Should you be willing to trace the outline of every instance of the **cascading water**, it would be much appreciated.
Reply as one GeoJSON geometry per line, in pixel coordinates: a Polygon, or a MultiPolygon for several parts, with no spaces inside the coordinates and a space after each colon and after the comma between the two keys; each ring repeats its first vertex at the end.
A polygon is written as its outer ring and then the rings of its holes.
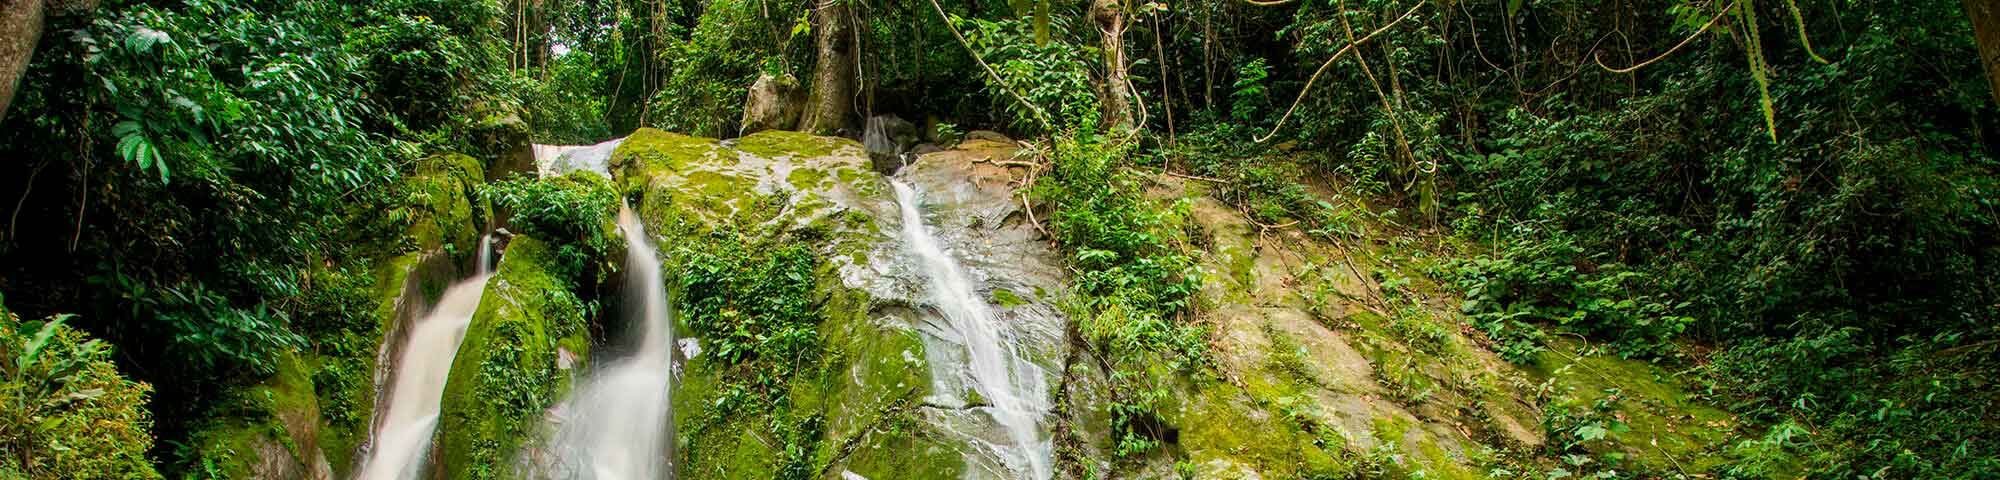
{"type": "Polygon", "coordinates": [[[1012,445],[996,447],[1005,463],[1018,474],[1033,480],[1045,480],[1052,476],[1049,444],[1042,439],[1039,422],[1048,408],[1041,368],[1017,355],[1000,333],[1005,326],[999,323],[956,261],[950,257],[924,224],[916,190],[901,181],[892,180],[901,212],[903,236],[911,251],[917,255],[929,279],[931,299],[965,349],[967,361],[964,367],[976,392],[991,404],[983,409],[1005,430],[1012,445]]]}
{"type": "Polygon", "coordinates": [[[555,176],[575,171],[589,171],[610,177],[608,159],[624,139],[619,138],[593,145],[533,145],[532,149],[537,165],[539,175],[545,177],[555,176]]]}
{"type": "Polygon", "coordinates": [[[472,318],[477,309],[488,279],[492,244],[492,238],[482,237],[476,275],[449,287],[431,311],[409,327],[405,343],[396,361],[388,399],[378,430],[372,433],[373,445],[356,478],[360,480],[403,480],[417,478],[437,425],[444,391],[449,371],[472,318]]]}
{"type": "Polygon", "coordinates": [[[559,450],[573,456],[570,462],[579,466],[583,477],[603,480],[670,479],[672,471],[671,348],[674,342],[670,312],[658,257],[635,214],[627,207],[621,208],[618,224],[628,243],[626,296],[628,305],[639,307],[627,315],[643,332],[634,355],[605,365],[569,404],[576,416],[563,424],[557,437],[559,450]]]}

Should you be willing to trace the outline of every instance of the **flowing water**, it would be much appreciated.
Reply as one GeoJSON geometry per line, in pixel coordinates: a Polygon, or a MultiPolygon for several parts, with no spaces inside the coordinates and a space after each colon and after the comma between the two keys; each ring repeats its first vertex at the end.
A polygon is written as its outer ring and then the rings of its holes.
{"type": "Polygon", "coordinates": [[[378,430],[372,433],[373,445],[356,478],[360,480],[401,480],[417,478],[437,425],[442,398],[448,374],[471,319],[477,309],[490,273],[491,237],[482,237],[476,275],[449,287],[428,313],[409,327],[405,343],[397,358],[387,401],[378,430]]]}
{"type": "Polygon", "coordinates": [[[1042,438],[1040,422],[1048,407],[1041,368],[1016,354],[1013,344],[1003,334],[1006,327],[997,320],[961,267],[944,249],[923,222],[918,192],[902,181],[894,180],[893,184],[901,212],[903,237],[908,247],[918,258],[929,280],[931,300],[948,324],[951,336],[963,346],[966,360],[962,366],[933,362],[933,368],[963,368],[972,388],[988,405],[981,407],[1006,433],[1010,445],[993,445],[1003,462],[1019,477],[1035,480],[1051,478],[1050,444],[1042,438]]]}
{"type": "Polygon", "coordinates": [[[539,175],[545,177],[555,176],[575,171],[591,171],[610,178],[608,161],[610,156],[624,139],[619,138],[593,145],[532,145],[539,175]]]}
{"type": "Polygon", "coordinates": [[[581,477],[607,480],[670,479],[672,471],[671,347],[674,342],[670,312],[658,256],[635,214],[628,208],[620,208],[619,225],[628,244],[626,295],[630,320],[643,332],[632,356],[604,364],[569,404],[568,410],[576,414],[559,427],[557,448],[571,457],[567,463],[577,465],[581,477]]]}

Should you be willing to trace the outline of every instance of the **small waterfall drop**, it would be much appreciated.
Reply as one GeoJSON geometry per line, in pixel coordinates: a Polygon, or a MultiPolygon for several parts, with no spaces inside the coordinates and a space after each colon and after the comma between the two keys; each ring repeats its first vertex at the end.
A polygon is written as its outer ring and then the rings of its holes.
{"type": "Polygon", "coordinates": [[[378,430],[372,433],[372,447],[356,478],[360,480],[407,480],[417,478],[437,427],[443,394],[449,371],[472,318],[477,310],[488,279],[493,239],[489,236],[482,237],[476,274],[449,287],[426,315],[406,328],[405,343],[397,357],[385,407],[378,430]]]}
{"type": "Polygon", "coordinates": [[[538,174],[543,177],[552,177],[576,171],[590,171],[610,178],[609,159],[625,138],[621,137],[593,145],[533,145],[532,150],[536,161],[538,174]]]}
{"type": "Polygon", "coordinates": [[[966,350],[966,368],[974,390],[990,404],[985,410],[1006,432],[1012,446],[993,446],[1008,466],[1029,480],[1045,480],[1052,476],[1050,444],[1042,439],[1039,422],[1048,408],[1041,368],[1017,355],[1000,333],[1004,326],[997,321],[962,268],[942,247],[923,222],[918,193],[910,186],[899,180],[892,181],[901,211],[903,237],[912,252],[917,255],[929,280],[931,299],[966,350]]]}
{"type": "Polygon", "coordinates": [[[561,426],[557,438],[560,449],[573,456],[570,463],[578,464],[582,477],[603,480],[671,479],[673,470],[671,389],[672,367],[671,347],[674,342],[670,306],[667,299],[659,258],[635,213],[622,206],[618,223],[628,244],[626,297],[629,320],[643,332],[632,356],[604,364],[569,404],[575,415],[561,426]]]}

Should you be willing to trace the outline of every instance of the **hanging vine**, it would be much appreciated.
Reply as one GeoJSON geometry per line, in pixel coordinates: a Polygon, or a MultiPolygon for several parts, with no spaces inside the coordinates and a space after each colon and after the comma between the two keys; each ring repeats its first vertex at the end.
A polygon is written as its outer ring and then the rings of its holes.
{"type": "MultiPolygon", "coordinates": [[[[1757,24],[1756,9],[1753,1],[1741,0],[1722,8],[1694,33],[1659,56],[1622,68],[1615,68],[1604,64],[1601,58],[1602,52],[1595,54],[1596,62],[1601,68],[1616,73],[1630,73],[1671,56],[1733,14],[1744,35],[1743,44],[1751,75],[1759,90],[1759,102],[1768,137],[1776,143],[1775,102],[1770,92],[1771,75],[1773,71],[1764,54],[1761,33],[1757,24]]],[[[1802,47],[1810,58],[1822,64],[1832,63],[1814,51],[1803,19],[1803,15],[1795,0],[1785,0],[1802,47]]]]}

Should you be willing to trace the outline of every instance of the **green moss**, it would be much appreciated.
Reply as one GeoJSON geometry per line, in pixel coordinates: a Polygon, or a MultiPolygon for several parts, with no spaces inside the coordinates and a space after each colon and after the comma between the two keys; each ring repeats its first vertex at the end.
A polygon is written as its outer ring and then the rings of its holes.
{"type": "Polygon", "coordinates": [[[1187,405],[1168,420],[1181,428],[1181,444],[1191,461],[1200,464],[1221,460],[1245,466],[1254,470],[1264,478],[1338,478],[1351,473],[1352,466],[1343,458],[1342,445],[1306,431],[1295,418],[1258,412],[1254,405],[1242,401],[1233,387],[1223,382],[1210,382],[1198,387],[1198,395],[1187,400],[1187,405]]]}
{"type": "Polygon", "coordinates": [[[804,133],[788,131],[766,130],[742,137],[737,140],[735,148],[766,158],[778,158],[782,157],[807,158],[826,156],[843,147],[860,148],[858,143],[846,138],[817,136],[804,133]]]}
{"type": "Polygon", "coordinates": [[[732,175],[727,175],[710,171],[702,170],[687,173],[685,183],[680,189],[685,192],[695,192],[700,194],[695,198],[711,211],[720,212],[729,212],[734,207],[739,208],[747,206],[747,199],[755,195],[753,181],[732,175]]]}
{"type": "Polygon", "coordinates": [[[991,301],[1005,308],[1011,308],[1030,303],[1014,292],[1010,290],[1002,288],[997,288],[993,290],[991,301]]]}
{"type": "Polygon", "coordinates": [[[308,374],[309,366],[297,354],[285,353],[275,360],[276,373],[262,382],[231,392],[210,411],[211,420],[190,435],[194,465],[187,466],[199,476],[211,478],[253,478],[263,444],[276,444],[298,464],[308,465],[320,452],[304,450],[320,445],[316,433],[319,416],[317,398],[308,374]]]}
{"type": "Polygon", "coordinates": [[[1679,469],[1706,471],[1725,460],[1720,456],[1708,454],[1707,447],[1721,443],[1741,424],[1733,415],[1705,404],[1674,381],[1672,375],[1649,363],[1589,353],[1578,340],[1556,336],[1530,367],[1528,372],[1538,380],[1552,380],[1559,391],[1568,391],[1579,402],[1590,405],[1615,390],[1619,396],[1615,403],[1630,431],[1610,433],[1604,442],[1589,446],[1593,452],[1618,453],[1647,468],[1662,470],[1679,469]]]}
{"type": "Polygon", "coordinates": [[[628,187],[635,186],[643,187],[651,177],[663,174],[690,172],[701,165],[724,161],[734,161],[733,157],[725,158],[723,149],[717,140],[683,135],[649,128],[641,128],[626,138],[611,155],[609,166],[619,173],[628,187]]]}
{"type": "Polygon", "coordinates": [[[506,467],[544,410],[562,395],[567,386],[556,368],[557,345],[577,340],[555,338],[555,334],[582,323],[583,309],[571,286],[551,271],[555,265],[550,247],[532,238],[515,237],[487,286],[452,366],[441,411],[440,441],[445,447],[439,468],[450,478],[500,478],[511,472],[506,467]]]}
{"type": "Polygon", "coordinates": [[[885,181],[881,176],[865,172],[861,169],[852,167],[842,167],[834,170],[833,174],[838,181],[851,187],[856,194],[864,198],[873,199],[886,199],[888,192],[885,181]]]}
{"type": "Polygon", "coordinates": [[[824,171],[803,167],[792,170],[787,176],[787,181],[795,190],[804,191],[813,189],[821,184],[830,175],[824,171]]]}
{"type": "Polygon", "coordinates": [[[1465,466],[1465,462],[1455,459],[1435,442],[1427,439],[1419,442],[1418,446],[1417,464],[1414,469],[1423,472],[1425,478],[1452,480],[1473,480],[1483,478],[1480,474],[1465,466]]]}
{"type": "Polygon", "coordinates": [[[481,228],[490,214],[480,203],[471,201],[476,197],[474,189],[485,181],[483,169],[477,159],[463,154],[446,153],[424,158],[419,161],[415,174],[404,178],[404,185],[410,204],[399,211],[411,221],[407,234],[418,250],[426,250],[450,244],[453,250],[469,253],[475,243],[481,228]]]}
{"type": "Polygon", "coordinates": [[[949,439],[939,438],[920,424],[914,410],[893,410],[864,434],[848,454],[845,469],[870,479],[882,480],[903,479],[936,479],[959,478],[966,467],[958,446],[949,439]]]}

